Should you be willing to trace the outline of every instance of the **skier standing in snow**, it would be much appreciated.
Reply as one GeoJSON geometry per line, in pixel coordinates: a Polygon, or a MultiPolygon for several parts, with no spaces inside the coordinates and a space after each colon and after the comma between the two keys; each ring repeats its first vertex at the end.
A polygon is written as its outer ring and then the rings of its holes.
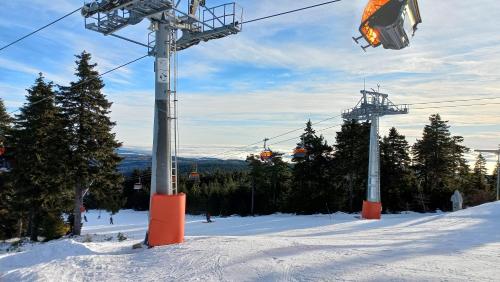
{"type": "Polygon", "coordinates": [[[110,217],[110,224],[113,225],[114,225],[113,219],[111,215],[110,217]]]}

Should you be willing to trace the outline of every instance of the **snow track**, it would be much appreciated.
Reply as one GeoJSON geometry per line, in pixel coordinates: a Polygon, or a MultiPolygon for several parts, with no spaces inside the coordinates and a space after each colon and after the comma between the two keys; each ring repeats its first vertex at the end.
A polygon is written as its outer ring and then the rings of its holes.
{"type": "Polygon", "coordinates": [[[498,281],[500,273],[500,201],[454,213],[385,215],[382,221],[363,221],[346,214],[302,216],[282,215],[243,218],[239,217],[217,218],[215,223],[204,225],[202,217],[188,216],[186,227],[186,243],[179,245],[133,250],[130,245],[142,241],[146,227],[147,214],[143,212],[123,211],[114,217],[115,225],[109,225],[109,218],[97,219],[97,211],[86,214],[90,222],[84,226],[84,234],[92,234],[92,242],[83,243],[85,237],[74,239],[64,239],[48,243],[25,246],[23,252],[0,254],[0,281],[330,281],[334,280],[347,281],[498,281]],[[115,239],[118,232],[126,234],[129,239],[120,243],[115,239]]]}

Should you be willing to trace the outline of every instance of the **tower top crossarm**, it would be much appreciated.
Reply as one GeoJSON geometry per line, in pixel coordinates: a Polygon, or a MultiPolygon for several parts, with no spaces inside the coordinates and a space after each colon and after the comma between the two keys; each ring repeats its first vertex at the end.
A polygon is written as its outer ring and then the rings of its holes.
{"type": "MultiPolygon", "coordinates": [[[[182,35],[178,40],[176,44],[177,51],[186,49],[201,42],[222,38],[234,34],[238,33],[242,30],[243,16],[243,9],[233,2],[220,5],[213,7],[205,7],[205,1],[194,0],[198,5],[191,5],[189,12],[183,12],[178,6],[179,1],[171,0],[94,0],[84,4],[81,10],[85,19],[85,28],[107,35],[111,35],[128,26],[138,24],[145,19],[149,19],[154,23],[168,24],[169,28],[173,30],[182,30],[182,35]]],[[[151,50],[155,46],[149,46],[151,50]]]]}
{"type": "Polygon", "coordinates": [[[342,113],[342,118],[346,120],[370,120],[375,117],[379,117],[387,115],[409,114],[409,105],[397,105],[391,102],[388,97],[388,94],[381,93],[377,91],[371,90],[373,91],[361,90],[362,97],[354,108],[346,110],[342,113]]]}

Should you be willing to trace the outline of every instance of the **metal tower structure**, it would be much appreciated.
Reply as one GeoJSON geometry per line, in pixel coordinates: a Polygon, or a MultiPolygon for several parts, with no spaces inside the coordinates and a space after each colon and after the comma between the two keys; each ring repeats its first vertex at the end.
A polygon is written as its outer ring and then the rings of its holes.
{"type": "Polygon", "coordinates": [[[203,41],[207,41],[220,38],[239,33],[242,29],[242,9],[233,2],[209,8],[205,7],[205,0],[189,0],[187,12],[183,12],[179,7],[181,0],[95,0],[84,4],[81,10],[82,15],[85,19],[85,28],[107,35],[111,35],[135,43],[139,42],[114,34],[119,30],[139,23],[146,19],[151,22],[148,49],[149,55],[155,56],[155,79],[154,136],[152,157],[152,167],[150,217],[148,236],[146,241],[151,246],[183,242],[184,234],[184,221],[185,195],[181,195],[176,200],[177,190],[177,91],[176,87],[177,77],[177,52],[198,44],[203,41]],[[179,32],[183,34],[178,37],[179,32]]]}
{"type": "Polygon", "coordinates": [[[347,110],[342,113],[342,118],[346,120],[366,120],[371,121],[369,156],[369,162],[367,196],[367,201],[364,201],[362,214],[364,219],[380,219],[381,211],[380,180],[380,163],[379,140],[379,118],[388,115],[392,115],[409,114],[409,109],[408,105],[394,105],[388,98],[388,94],[382,94],[375,90],[371,91],[361,90],[362,98],[354,108],[347,110]]]}
{"type": "Polygon", "coordinates": [[[496,154],[497,156],[497,174],[496,193],[496,200],[499,201],[500,199],[500,144],[499,147],[497,150],[474,150],[477,152],[485,153],[496,154]]]}

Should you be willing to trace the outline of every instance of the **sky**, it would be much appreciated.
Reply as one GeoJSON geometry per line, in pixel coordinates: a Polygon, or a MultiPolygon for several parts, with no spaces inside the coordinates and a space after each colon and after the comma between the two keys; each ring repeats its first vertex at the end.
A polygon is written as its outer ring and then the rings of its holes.
{"type": "MultiPolygon", "coordinates": [[[[430,114],[438,113],[450,123],[452,134],[464,136],[466,145],[472,149],[495,149],[500,142],[500,105],[483,105],[449,108],[434,108],[460,104],[500,103],[500,100],[453,103],[435,103],[441,101],[490,97],[500,97],[500,35],[498,31],[500,2],[493,0],[470,1],[462,0],[419,0],[423,21],[409,47],[402,50],[368,49],[365,54],[351,39],[357,32],[366,0],[345,0],[333,4],[244,25],[241,33],[226,38],[204,43],[179,53],[179,135],[181,156],[211,156],[241,158],[260,149],[258,145],[223,154],[227,151],[304,126],[308,118],[315,122],[338,115],[344,110],[355,106],[366,81],[366,88],[379,88],[396,104],[435,102],[431,104],[410,107],[410,115],[382,117],[380,134],[385,136],[393,125],[413,144],[421,135],[430,114]]],[[[84,19],[77,13],[0,53],[0,95],[10,112],[18,109],[25,101],[26,89],[32,85],[39,72],[56,84],[65,85],[74,79],[75,55],[85,50],[91,53],[101,73],[146,54],[145,48],[113,37],[107,37],[84,28],[84,19]]],[[[124,147],[150,150],[152,142],[154,91],[153,58],[147,58],[103,77],[106,97],[113,102],[111,117],[117,124],[114,130],[124,147]]],[[[83,1],[65,0],[18,0],[0,2],[0,47],[33,30],[79,7],[83,1]]],[[[319,0],[242,0],[237,2],[243,9],[244,19],[248,20],[323,2],[319,0]]],[[[334,143],[341,119],[336,118],[314,126],[330,144],[334,143]]],[[[143,42],[148,42],[148,22],[144,22],[123,30],[117,34],[143,42]]],[[[273,145],[271,149],[290,152],[298,141],[298,131],[272,141],[292,140],[273,145]]],[[[207,0],[207,6],[214,6],[225,1],[207,0]]],[[[488,156],[490,169],[496,157],[488,156]]],[[[467,156],[473,161],[474,153],[467,156]]]]}

